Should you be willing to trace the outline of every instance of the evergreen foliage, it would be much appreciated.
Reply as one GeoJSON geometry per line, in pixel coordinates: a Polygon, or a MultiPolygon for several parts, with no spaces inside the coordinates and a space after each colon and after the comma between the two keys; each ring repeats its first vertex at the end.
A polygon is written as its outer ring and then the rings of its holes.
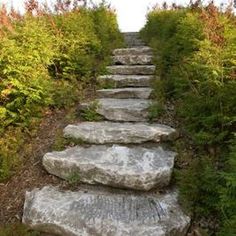
{"type": "Polygon", "coordinates": [[[178,172],[178,184],[180,188],[180,199],[191,213],[194,219],[211,218],[216,223],[209,235],[218,232],[219,235],[235,235],[236,215],[235,195],[236,171],[235,167],[236,157],[235,143],[230,150],[230,144],[234,138],[235,126],[236,100],[236,18],[229,6],[224,12],[211,3],[207,6],[202,6],[200,0],[186,8],[174,6],[168,10],[167,6],[155,9],[148,14],[147,22],[141,33],[144,40],[154,48],[158,59],[156,60],[158,72],[161,78],[160,89],[161,93],[156,92],[161,100],[170,99],[175,102],[177,115],[187,133],[188,139],[195,145],[196,157],[188,159],[189,165],[178,172]],[[216,229],[219,222],[220,228],[216,229]]]}
{"type": "Polygon", "coordinates": [[[40,5],[36,0],[30,0],[26,2],[26,13],[22,16],[12,9],[9,13],[4,6],[0,9],[0,181],[5,179],[11,175],[16,166],[22,158],[20,158],[19,151],[24,146],[24,139],[36,130],[40,121],[47,109],[61,108],[70,106],[82,98],[84,89],[91,83],[95,86],[95,78],[97,74],[103,72],[106,64],[109,62],[109,56],[113,48],[117,47],[123,43],[121,35],[118,29],[115,13],[104,4],[89,9],[78,5],[79,1],[58,1],[52,9],[44,5],[40,5]]]}

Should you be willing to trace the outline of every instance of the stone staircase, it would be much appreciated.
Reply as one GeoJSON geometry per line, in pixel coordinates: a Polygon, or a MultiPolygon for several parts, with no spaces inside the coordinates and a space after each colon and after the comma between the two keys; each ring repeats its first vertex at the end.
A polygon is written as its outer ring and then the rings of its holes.
{"type": "MultiPolygon", "coordinates": [[[[106,121],[94,122],[84,122],[74,125],[68,125],[64,130],[64,137],[81,140],[89,145],[82,145],[67,149],[61,152],[47,153],[43,158],[43,165],[48,172],[63,179],[78,178],[80,182],[85,183],[78,191],[61,191],[57,187],[47,186],[41,189],[36,189],[26,193],[23,218],[23,222],[32,228],[47,233],[64,236],[185,236],[191,219],[184,214],[177,202],[177,191],[168,188],[174,164],[176,153],[170,151],[163,147],[164,141],[174,141],[178,136],[176,130],[168,126],[154,123],[148,123],[148,108],[151,103],[150,97],[152,90],[149,86],[156,68],[151,64],[152,58],[152,50],[148,47],[143,46],[141,41],[137,37],[137,33],[124,34],[130,48],[116,49],[113,53],[113,66],[108,67],[109,75],[100,76],[99,80],[112,84],[112,89],[102,89],[97,91],[99,105],[96,109],[98,114],[102,115],[106,121]]],[[[82,104],[86,107],[90,104],[82,104]]]]}

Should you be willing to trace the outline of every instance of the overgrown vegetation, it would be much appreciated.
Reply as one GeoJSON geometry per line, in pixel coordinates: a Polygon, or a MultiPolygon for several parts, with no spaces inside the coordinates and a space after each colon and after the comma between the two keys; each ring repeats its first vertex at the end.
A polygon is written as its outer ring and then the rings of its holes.
{"type": "Polygon", "coordinates": [[[12,225],[7,227],[7,226],[3,228],[0,228],[0,236],[40,236],[40,233],[29,229],[25,226],[21,224],[14,224],[16,225],[12,225]]]}
{"type": "Polygon", "coordinates": [[[188,164],[178,173],[178,182],[180,189],[180,197],[182,202],[191,213],[192,217],[195,221],[206,222],[209,235],[231,236],[236,235],[236,141],[235,135],[236,115],[236,18],[230,6],[223,10],[211,3],[207,6],[202,5],[200,0],[185,8],[174,5],[169,8],[166,4],[161,8],[154,9],[148,15],[147,22],[141,33],[144,40],[154,48],[158,56],[157,65],[158,73],[161,77],[158,88],[158,96],[161,100],[170,99],[175,103],[176,114],[184,129],[188,140],[195,148],[195,155],[189,157],[188,164]]]}
{"type": "Polygon", "coordinates": [[[98,100],[94,101],[90,103],[84,108],[81,109],[80,112],[82,118],[87,121],[98,121],[102,120],[102,116],[97,113],[97,109],[98,109],[100,105],[98,100]]]}
{"type": "Polygon", "coordinates": [[[122,44],[122,38],[118,28],[115,13],[104,4],[90,8],[86,8],[80,5],[82,1],[59,1],[51,8],[39,3],[35,0],[28,0],[25,5],[26,7],[26,14],[20,15],[12,9],[9,13],[3,4],[0,10],[0,137],[0,181],[9,177],[13,172],[22,159],[19,151],[23,149],[24,141],[34,135],[41,120],[48,109],[64,108],[72,105],[82,99],[84,89],[91,84],[96,85],[96,75],[103,72],[106,64],[109,62],[109,56],[112,49],[122,44]]]}

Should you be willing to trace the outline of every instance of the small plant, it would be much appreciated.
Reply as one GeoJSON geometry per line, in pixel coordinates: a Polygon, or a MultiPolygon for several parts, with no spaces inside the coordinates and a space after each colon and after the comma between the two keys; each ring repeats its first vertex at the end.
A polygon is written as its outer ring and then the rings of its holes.
{"type": "Polygon", "coordinates": [[[165,108],[164,107],[161,103],[155,102],[153,102],[149,107],[148,112],[149,110],[149,114],[148,117],[150,121],[152,121],[158,118],[165,112],[165,108]]]}
{"type": "Polygon", "coordinates": [[[99,88],[104,89],[111,89],[116,87],[116,86],[115,82],[109,79],[103,79],[105,80],[101,80],[97,81],[99,82],[99,88]]]}
{"type": "Polygon", "coordinates": [[[86,120],[87,121],[98,121],[102,120],[102,116],[97,113],[97,109],[99,108],[99,104],[98,101],[95,101],[91,103],[84,109],[82,107],[81,114],[82,118],[86,120]]]}
{"type": "Polygon", "coordinates": [[[79,172],[75,172],[71,174],[67,179],[68,183],[72,186],[75,187],[79,182],[80,184],[80,180],[81,178],[79,172]]]}
{"type": "Polygon", "coordinates": [[[68,137],[68,138],[63,136],[63,135],[62,131],[59,131],[56,136],[55,139],[53,146],[52,144],[52,149],[55,151],[60,151],[64,150],[64,149],[69,147],[73,147],[77,145],[81,145],[84,144],[84,141],[80,139],[72,138],[68,137]]]}
{"type": "Polygon", "coordinates": [[[23,133],[21,129],[19,128],[8,128],[4,133],[0,139],[0,181],[10,177],[13,173],[13,171],[12,170],[17,168],[21,162],[22,160],[20,159],[19,152],[22,147],[23,147],[24,141],[23,133]]]}

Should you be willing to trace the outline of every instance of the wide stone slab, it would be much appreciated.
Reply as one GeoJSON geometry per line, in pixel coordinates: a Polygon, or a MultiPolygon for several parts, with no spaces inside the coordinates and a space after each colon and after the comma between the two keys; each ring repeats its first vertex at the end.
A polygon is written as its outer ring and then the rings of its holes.
{"type": "Polygon", "coordinates": [[[149,87],[153,78],[153,76],[149,75],[105,75],[103,76],[99,76],[98,79],[100,81],[106,86],[110,88],[110,87],[114,88],[133,87],[149,87]]]}
{"type": "Polygon", "coordinates": [[[130,66],[122,65],[115,65],[113,66],[109,66],[108,65],[107,70],[109,74],[118,75],[116,74],[125,75],[153,75],[155,72],[155,66],[153,65],[134,65],[130,66]]]}
{"type": "Polygon", "coordinates": [[[144,87],[145,88],[129,88],[111,89],[105,89],[97,90],[97,94],[99,98],[114,98],[125,99],[129,98],[138,99],[148,99],[150,96],[152,92],[152,90],[153,89],[144,87]]]}
{"type": "Polygon", "coordinates": [[[76,192],[66,191],[61,191],[57,188],[48,186],[41,189],[35,189],[30,192],[26,192],[23,219],[23,223],[38,231],[61,236],[181,236],[185,235],[190,222],[189,217],[184,214],[177,202],[177,194],[173,192],[161,195],[156,195],[137,193],[139,194],[120,192],[113,193],[103,190],[81,190],[76,192]]]}
{"type": "MultiPolygon", "coordinates": [[[[98,105],[96,112],[105,118],[105,119],[113,121],[147,121],[148,119],[149,112],[148,110],[151,104],[151,100],[141,99],[118,99],[106,98],[102,99],[97,99],[98,105]]],[[[89,104],[81,104],[83,108],[84,107],[89,106],[89,104]]]]}
{"type": "Polygon", "coordinates": [[[128,123],[106,122],[83,122],[76,125],[68,125],[64,130],[64,135],[65,137],[78,139],[85,142],[97,144],[116,143],[122,144],[135,143],[141,143],[150,141],[157,142],[169,140],[173,140],[177,138],[178,134],[175,129],[165,125],[144,123],[128,123]]]}
{"type": "Polygon", "coordinates": [[[132,65],[143,65],[152,64],[152,56],[150,55],[117,55],[112,57],[113,63],[113,64],[132,65]]]}
{"type": "Polygon", "coordinates": [[[99,183],[104,185],[108,185],[113,187],[134,189],[139,190],[149,190],[155,187],[161,188],[168,185],[170,180],[174,164],[176,153],[164,150],[160,147],[153,148],[133,147],[129,147],[117,145],[110,146],[100,145],[95,145],[88,147],[81,147],[79,146],[71,148],[61,152],[57,152],[47,153],[43,158],[43,164],[46,170],[50,173],[64,179],[70,179],[71,176],[75,175],[79,175],[79,181],[84,183],[95,184],[99,183]]]}
{"type": "Polygon", "coordinates": [[[153,54],[153,50],[149,47],[143,46],[145,47],[139,47],[123,48],[116,49],[113,51],[113,55],[141,55],[151,55],[153,54]]]}

